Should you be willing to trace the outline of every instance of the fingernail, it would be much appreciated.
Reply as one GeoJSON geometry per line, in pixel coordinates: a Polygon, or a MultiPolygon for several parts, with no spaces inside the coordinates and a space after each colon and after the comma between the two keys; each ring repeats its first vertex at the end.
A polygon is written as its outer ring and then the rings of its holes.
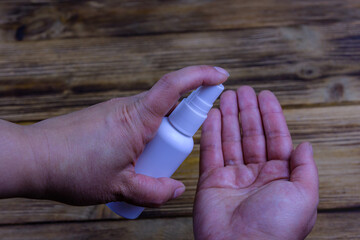
{"type": "Polygon", "coordinates": [[[231,75],[224,69],[220,67],[215,66],[214,68],[219,72],[226,75],[228,77],[231,75]]]}
{"type": "Polygon", "coordinates": [[[185,189],[185,187],[180,187],[176,189],[173,196],[173,199],[177,198],[184,193],[185,189]]]}
{"type": "Polygon", "coordinates": [[[311,143],[308,143],[308,145],[309,149],[313,156],[313,148],[311,143]]]}

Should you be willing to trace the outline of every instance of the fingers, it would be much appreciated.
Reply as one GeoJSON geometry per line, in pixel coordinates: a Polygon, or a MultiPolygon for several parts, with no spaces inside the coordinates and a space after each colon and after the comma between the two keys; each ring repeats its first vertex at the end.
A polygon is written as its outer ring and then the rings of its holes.
{"type": "Polygon", "coordinates": [[[317,168],[315,162],[313,158],[313,152],[312,147],[310,143],[306,142],[299,145],[294,151],[291,156],[290,165],[290,181],[299,184],[302,188],[307,190],[309,192],[314,196],[318,197],[318,175],[317,168]]]}
{"type": "Polygon", "coordinates": [[[284,115],[283,114],[282,109],[277,99],[274,94],[269,91],[263,91],[259,94],[258,98],[262,119],[266,139],[267,159],[270,160],[289,160],[293,147],[291,138],[284,115]]]}
{"type": "Polygon", "coordinates": [[[238,103],[240,114],[240,118],[243,134],[242,132],[243,154],[245,164],[254,163],[261,163],[266,161],[266,149],[264,131],[263,131],[261,115],[259,110],[257,97],[255,92],[251,87],[246,86],[240,87],[237,91],[238,103]]]}
{"type": "Polygon", "coordinates": [[[222,118],[222,144],[223,156],[225,165],[232,165],[243,164],[243,160],[242,151],[239,121],[239,113],[237,105],[237,97],[235,91],[227,91],[221,95],[220,102],[220,107],[222,118]]]}
{"type": "Polygon", "coordinates": [[[146,94],[142,103],[145,109],[157,117],[162,117],[166,115],[183,93],[196,88],[202,85],[216,85],[224,82],[228,78],[229,74],[222,68],[209,66],[190,66],[164,75],[146,94]]]}
{"type": "Polygon", "coordinates": [[[221,138],[221,117],[219,109],[212,109],[209,113],[207,118],[203,125],[202,130],[200,145],[200,177],[204,173],[220,167],[224,166],[222,151],[221,138]]]}
{"type": "Polygon", "coordinates": [[[131,177],[127,184],[126,188],[122,191],[122,195],[124,196],[126,201],[138,205],[148,207],[158,207],[170,200],[178,197],[185,192],[185,186],[180,182],[170,178],[155,178],[140,174],[136,174],[131,177]]]}

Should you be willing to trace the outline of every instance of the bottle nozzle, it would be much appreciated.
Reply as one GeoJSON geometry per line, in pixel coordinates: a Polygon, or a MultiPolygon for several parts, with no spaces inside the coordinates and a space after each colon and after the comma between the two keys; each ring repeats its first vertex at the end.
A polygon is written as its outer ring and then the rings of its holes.
{"type": "Polygon", "coordinates": [[[220,85],[212,86],[208,86],[200,87],[199,92],[198,90],[197,96],[202,99],[202,100],[207,102],[207,103],[212,105],[222,92],[224,89],[224,87],[221,83],[220,85]]]}
{"type": "Polygon", "coordinates": [[[182,100],[169,117],[170,122],[176,129],[184,134],[189,136],[193,136],[200,127],[205,120],[209,111],[212,107],[216,99],[217,99],[224,89],[224,86],[221,84],[214,86],[202,86],[197,89],[186,98],[182,100]]]}

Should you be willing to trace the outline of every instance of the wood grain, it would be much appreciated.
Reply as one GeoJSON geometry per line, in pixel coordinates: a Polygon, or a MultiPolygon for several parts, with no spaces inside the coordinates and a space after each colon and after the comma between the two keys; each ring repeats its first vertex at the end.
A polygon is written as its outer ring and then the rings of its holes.
{"type": "MultiPolygon", "coordinates": [[[[295,145],[305,140],[313,143],[314,152],[319,171],[320,181],[320,210],[352,208],[360,207],[360,132],[360,105],[356,106],[342,106],[292,109],[288,109],[284,111],[295,145]]],[[[119,218],[103,205],[86,207],[74,207],[49,201],[19,199],[0,200],[0,224],[8,224],[32,222],[94,220],[119,218]]],[[[142,216],[143,218],[160,217],[191,216],[198,175],[199,137],[199,131],[195,137],[196,144],[193,152],[175,173],[174,178],[183,181],[187,188],[183,196],[176,200],[171,201],[159,209],[147,209],[142,216]]]]}
{"type": "Polygon", "coordinates": [[[89,240],[96,239],[160,239],[158,240],[167,239],[184,240],[193,239],[192,226],[192,222],[191,218],[165,219],[152,219],[132,221],[112,221],[96,222],[74,223],[36,224],[17,226],[0,226],[0,231],[1,239],[7,240],[24,239],[32,240],[49,239],[70,239],[85,239],[89,240]]]}
{"type": "Polygon", "coordinates": [[[313,230],[310,234],[306,239],[312,239],[316,240],[327,239],[348,239],[354,240],[360,238],[360,234],[359,230],[360,226],[359,217],[360,219],[360,214],[359,210],[355,210],[351,211],[346,211],[344,212],[340,211],[335,213],[319,213],[318,216],[317,221],[313,230]]]}
{"type": "MultiPolygon", "coordinates": [[[[4,240],[18,240],[23,239],[33,240],[47,239],[45,240],[70,239],[86,239],[90,240],[95,239],[160,239],[173,239],[178,240],[182,239],[186,240],[193,239],[192,217],[180,217],[178,218],[142,219],[133,221],[127,220],[114,221],[59,223],[36,224],[7,226],[0,226],[0,234],[4,240]]],[[[360,226],[359,222],[360,212],[358,211],[351,212],[345,211],[346,212],[324,213],[319,213],[315,227],[311,233],[306,239],[312,240],[331,239],[359,239],[360,235],[358,230],[360,226]]]]}
{"type": "Polygon", "coordinates": [[[39,120],[73,111],[118,96],[127,96],[148,89],[164,74],[188,65],[201,64],[219,65],[229,70],[231,75],[225,87],[232,89],[245,84],[253,86],[258,90],[267,89],[274,91],[285,107],[295,107],[311,105],[360,103],[359,52],[356,46],[360,46],[360,23],[352,22],[321,26],[286,27],[273,29],[269,28],[237,31],[177,34],[154,36],[88,39],[84,41],[81,39],[0,44],[0,118],[15,121],[28,121],[39,120]]]}
{"type": "Polygon", "coordinates": [[[257,1],[247,0],[235,1],[231,0],[213,1],[204,0],[194,1],[178,0],[168,1],[146,0],[134,1],[127,0],[117,1],[112,0],[98,1],[62,1],[44,0],[40,1],[22,0],[15,1],[0,1],[0,41],[15,41],[70,38],[99,37],[110,36],[154,34],[176,32],[207,31],[267,27],[332,23],[342,21],[359,20],[359,2],[352,0],[319,0],[315,1],[307,0],[300,1],[272,0],[261,0],[257,1]]]}
{"type": "MultiPolygon", "coordinates": [[[[301,1],[271,0],[221,0],[217,1],[201,0],[197,1],[179,0],[165,1],[97,0],[65,1],[49,0],[2,0],[0,4],[0,118],[25,124],[77,110],[111,98],[129,96],[149,89],[163,74],[189,65],[202,64],[216,65],[228,69],[231,75],[225,87],[234,90],[241,85],[251,85],[258,91],[269,89],[275,92],[284,108],[287,121],[295,144],[305,141],[312,141],[320,178],[320,213],[314,230],[307,239],[360,239],[360,184],[360,29],[360,2],[355,0],[305,0],[301,1]]],[[[49,201],[22,199],[0,200],[0,239],[192,239],[191,211],[198,176],[199,132],[195,137],[196,146],[193,152],[176,173],[174,177],[184,182],[187,188],[184,195],[159,209],[147,209],[138,221],[124,221],[103,205],[84,207],[75,207],[49,201]]]]}

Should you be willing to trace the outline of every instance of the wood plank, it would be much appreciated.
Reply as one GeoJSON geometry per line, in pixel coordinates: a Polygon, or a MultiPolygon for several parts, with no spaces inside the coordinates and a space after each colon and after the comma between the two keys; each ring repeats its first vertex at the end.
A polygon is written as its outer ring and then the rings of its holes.
{"type": "MultiPolygon", "coordinates": [[[[0,234],[4,240],[37,239],[35,240],[45,239],[49,240],[64,239],[112,239],[116,238],[127,239],[180,239],[193,239],[192,217],[179,217],[177,218],[143,219],[135,220],[131,220],[88,222],[58,223],[0,226],[0,234]]],[[[317,221],[313,230],[306,239],[312,240],[331,239],[359,239],[360,235],[359,231],[360,225],[359,221],[360,215],[360,211],[352,211],[329,213],[319,213],[317,221]]]]}
{"type": "Polygon", "coordinates": [[[65,113],[118,96],[125,96],[149,89],[163,74],[189,65],[200,64],[219,65],[229,70],[231,77],[226,84],[226,88],[233,89],[242,84],[252,85],[258,90],[269,89],[275,92],[284,106],[300,106],[316,104],[347,104],[353,102],[360,102],[359,51],[360,39],[360,22],[334,24],[327,26],[308,26],[258,29],[238,31],[177,34],[154,36],[111,38],[83,39],[14,43],[0,43],[0,118],[15,121],[33,121],[65,113]]]}
{"type": "Polygon", "coordinates": [[[318,213],[317,221],[313,230],[310,234],[306,239],[312,239],[316,240],[327,239],[360,239],[360,231],[359,233],[360,225],[359,219],[360,217],[360,213],[359,209],[356,210],[348,211],[344,211],[324,213],[318,213]]]}
{"type": "Polygon", "coordinates": [[[40,1],[22,0],[6,0],[0,2],[0,41],[13,41],[46,39],[92,37],[131,35],[139,35],[159,33],[220,30],[286,26],[308,24],[319,24],[353,20],[359,20],[359,2],[355,0],[319,0],[315,1],[307,0],[296,1],[278,0],[261,0],[255,1],[249,0],[235,1],[231,0],[211,1],[206,0],[192,1],[179,0],[173,1],[140,0],[136,1],[127,0],[117,1],[108,0],[102,1],[64,1],[44,0],[40,1]]]}
{"type": "Polygon", "coordinates": [[[166,239],[183,240],[193,239],[192,226],[192,222],[191,218],[172,218],[168,219],[149,219],[137,221],[116,221],[94,222],[71,223],[38,224],[10,226],[0,226],[0,232],[1,238],[5,240],[26,239],[30,240],[51,239],[72,239],[76,240],[81,239],[95,240],[102,239],[160,239],[158,240],[166,239]]]}
{"type": "Polygon", "coordinates": [[[349,211],[329,213],[319,213],[314,229],[306,239],[312,239],[316,240],[327,239],[360,239],[360,234],[359,230],[360,228],[360,224],[359,222],[360,212],[358,208],[357,210],[349,211]]]}
{"type": "MultiPolygon", "coordinates": [[[[353,208],[360,207],[360,133],[360,105],[354,106],[329,107],[297,109],[286,109],[285,114],[295,144],[305,141],[312,141],[314,148],[315,158],[318,166],[320,178],[320,210],[344,208],[353,208]]],[[[86,207],[75,207],[48,201],[44,201],[21,199],[0,200],[0,224],[8,224],[30,222],[91,220],[119,218],[103,205],[86,207]]],[[[198,175],[199,133],[195,137],[196,146],[193,152],[175,173],[174,178],[183,181],[187,188],[183,196],[168,203],[160,209],[146,209],[141,218],[156,217],[191,216],[198,175]]]]}

